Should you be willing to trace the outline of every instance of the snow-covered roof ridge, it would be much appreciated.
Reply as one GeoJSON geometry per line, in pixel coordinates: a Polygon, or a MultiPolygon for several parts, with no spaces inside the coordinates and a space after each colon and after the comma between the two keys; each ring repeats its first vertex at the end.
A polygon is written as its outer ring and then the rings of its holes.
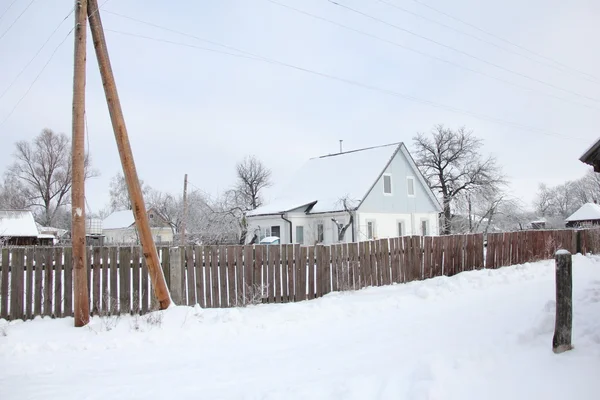
{"type": "Polygon", "coordinates": [[[340,211],[344,209],[341,199],[346,198],[357,205],[366,197],[381,175],[403,144],[399,142],[390,144],[359,149],[333,154],[325,155],[309,159],[295,174],[291,175],[287,182],[279,187],[271,203],[250,212],[248,216],[279,214],[313,204],[311,213],[322,213],[340,211]]]}
{"type": "Polygon", "coordinates": [[[0,236],[17,237],[37,237],[39,233],[32,213],[28,210],[0,210],[0,236]]]}
{"type": "Polygon", "coordinates": [[[118,229],[127,228],[134,224],[135,220],[134,215],[132,210],[120,210],[112,213],[102,221],[102,229],[118,229]]]}
{"type": "Polygon", "coordinates": [[[595,220],[600,219],[600,205],[593,203],[587,203],[582,206],[570,216],[566,220],[567,222],[576,221],[584,221],[595,220]]]}

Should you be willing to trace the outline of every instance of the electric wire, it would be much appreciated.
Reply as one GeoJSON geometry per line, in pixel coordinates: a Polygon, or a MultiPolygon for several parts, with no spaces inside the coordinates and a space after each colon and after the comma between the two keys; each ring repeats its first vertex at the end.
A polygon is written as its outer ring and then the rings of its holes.
{"type": "Polygon", "coordinates": [[[11,29],[20,19],[30,7],[36,0],[32,0],[26,7],[17,17],[7,29],[0,36],[0,41],[11,29]]]}

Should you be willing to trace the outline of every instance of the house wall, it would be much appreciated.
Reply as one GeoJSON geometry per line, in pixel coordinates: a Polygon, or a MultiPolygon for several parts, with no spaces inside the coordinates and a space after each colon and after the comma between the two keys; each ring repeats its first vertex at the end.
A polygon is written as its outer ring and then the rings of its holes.
{"type": "Polygon", "coordinates": [[[369,240],[367,233],[368,232],[367,225],[368,221],[373,221],[375,226],[374,233],[374,239],[413,235],[422,235],[422,221],[427,221],[429,229],[427,235],[439,235],[439,221],[437,213],[416,213],[408,214],[404,213],[392,214],[359,212],[357,215],[357,222],[356,226],[357,232],[357,241],[369,240]],[[398,223],[402,223],[403,232],[400,235],[398,223]]]}
{"type": "Polygon", "coordinates": [[[414,170],[406,155],[401,148],[383,173],[391,175],[392,189],[392,194],[384,194],[384,176],[380,177],[361,205],[358,211],[362,213],[383,213],[396,214],[429,213],[435,214],[439,213],[439,204],[434,203],[428,193],[428,188],[422,184],[418,176],[419,172],[414,170]],[[414,178],[414,184],[415,192],[414,196],[408,196],[408,177],[414,178]]]}
{"type": "MultiPolygon", "coordinates": [[[[271,230],[271,226],[279,226],[281,232],[280,239],[282,244],[298,243],[297,230],[297,226],[302,226],[304,233],[303,245],[313,245],[317,242],[318,228],[319,223],[323,225],[323,244],[331,244],[337,242],[337,227],[331,218],[335,218],[338,222],[346,224],[350,217],[345,213],[337,213],[317,214],[307,215],[303,212],[289,212],[286,217],[292,222],[292,239],[290,242],[289,223],[283,220],[279,215],[275,216],[264,216],[248,217],[249,230],[247,242],[251,240],[254,234],[260,232],[259,240],[267,235],[266,229],[271,230]]],[[[350,227],[346,230],[345,239],[346,242],[352,242],[352,232],[350,227]]]]}
{"type": "MultiPolygon", "coordinates": [[[[114,229],[103,229],[103,235],[105,235],[105,239],[104,243],[108,245],[111,244],[129,244],[138,243],[138,236],[134,227],[128,227],[130,228],[114,229]]],[[[167,227],[153,227],[151,230],[155,243],[173,243],[173,234],[171,229],[167,227]]]]}

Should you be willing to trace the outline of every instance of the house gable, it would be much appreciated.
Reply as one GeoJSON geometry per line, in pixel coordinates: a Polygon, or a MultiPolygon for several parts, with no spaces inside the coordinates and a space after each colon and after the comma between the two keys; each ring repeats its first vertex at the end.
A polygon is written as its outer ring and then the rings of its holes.
{"type": "Polygon", "coordinates": [[[402,144],[380,175],[372,179],[376,179],[374,184],[358,208],[359,212],[374,213],[406,214],[411,213],[437,213],[441,211],[440,205],[418,169],[406,147],[402,144]],[[413,194],[409,193],[409,179],[413,188],[413,194]],[[384,193],[384,183],[385,188],[388,193],[384,193]]]}

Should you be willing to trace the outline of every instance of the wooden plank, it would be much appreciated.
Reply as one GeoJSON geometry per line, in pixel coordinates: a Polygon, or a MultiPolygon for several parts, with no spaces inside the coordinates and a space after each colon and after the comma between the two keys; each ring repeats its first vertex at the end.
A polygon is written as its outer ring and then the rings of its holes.
{"type": "Polygon", "coordinates": [[[295,286],[294,281],[294,245],[288,244],[286,247],[286,257],[287,269],[286,278],[287,278],[286,282],[287,298],[284,293],[285,302],[294,302],[294,290],[295,286]]]}
{"type": "Polygon", "coordinates": [[[300,250],[299,264],[297,268],[299,275],[299,280],[297,288],[296,297],[296,301],[302,301],[308,299],[308,291],[307,287],[308,281],[307,274],[308,276],[308,256],[309,248],[301,245],[300,250]]]}
{"type": "Polygon", "coordinates": [[[411,248],[411,236],[403,236],[402,239],[402,255],[404,274],[404,282],[411,282],[413,279],[412,273],[413,273],[411,266],[412,253],[411,248]]]}
{"type": "Polygon", "coordinates": [[[101,247],[101,256],[102,260],[101,267],[101,282],[100,305],[103,314],[106,315],[106,311],[108,310],[109,280],[109,270],[110,266],[109,261],[109,251],[107,247],[101,247]]]}
{"type": "Polygon", "coordinates": [[[493,260],[494,256],[493,249],[493,235],[491,234],[487,234],[487,242],[485,260],[485,268],[488,269],[492,269],[493,267],[493,260]]]}
{"type": "Polygon", "coordinates": [[[204,273],[203,254],[201,246],[192,246],[192,254],[194,261],[194,276],[193,283],[195,287],[196,301],[202,308],[206,308],[205,292],[204,279],[204,273]]]}
{"type": "Polygon", "coordinates": [[[91,274],[92,263],[93,251],[86,247],[86,275],[87,283],[88,299],[90,303],[89,305],[91,310],[92,293],[91,274]]]}
{"type": "Polygon", "coordinates": [[[254,286],[254,279],[253,281],[254,273],[254,249],[253,245],[243,246],[244,258],[243,262],[244,266],[243,291],[244,289],[243,305],[246,305],[249,297],[250,292],[254,286]]]}
{"type": "Polygon", "coordinates": [[[54,255],[53,248],[44,248],[45,253],[45,265],[44,272],[45,270],[44,283],[44,307],[43,316],[51,316],[54,309],[53,305],[54,295],[53,289],[54,285],[54,255]]]}
{"type": "Polygon", "coordinates": [[[244,287],[244,277],[243,254],[243,246],[237,245],[233,247],[233,261],[231,265],[234,274],[233,279],[235,286],[235,294],[232,305],[238,307],[243,305],[244,287]]]}
{"type": "Polygon", "coordinates": [[[358,252],[358,243],[348,243],[348,266],[349,280],[348,282],[352,290],[356,290],[360,289],[360,274],[358,252]]]}
{"type": "Polygon", "coordinates": [[[149,308],[149,297],[154,298],[154,294],[150,293],[151,289],[149,282],[149,276],[148,267],[145,258],[141,253],[141,274],[140,278],[141,284],[141,313],[144,314],[148,312],[149,308]]]}
{"type": "Polygon", "coordinates": [[[282,273],[281,250],[281,245],[272,245],[273,249],[273,260],[269,263],[272,267],[273,272],[270,273],[270,277],[274,278],[274,282],[272,294],[273,295],[269,297],[276,303],[280,303],[283,292],[282,289],[282,273]]]}
{"type": "Polygon", "coordinates": [[[167,247],[162,247],[160,248],[161,254],[161,265],[167,286],[170,287],[171,284],[170,279],[170,273],[169,269],[170,263],[170,259],[169,261],[170,255],[169,248],[167,247]]]}
{"type": "Polygon", "coordinates": [[[280,247],[281,274],[281,295],[280,300],[283,304],[288,302],[288,274],[287,261],[288,257],[287,250],[287,245],[283,243],[280,247]]]}
{"type": "Polygon", "coordinates": [[[396,242],[397,244],[396,238],[390,238],[389,241],[389,250],[390,254],[389,258],[390,264],[390,282],[393,283],[397,283],[398,281],[398,272],[396,255],[396,242]]]}
{"type": "Polygon", "coordinates": [[[440,251],[440,236],[432,237],[431,244],[430,243],[432,253],[431,260],[431,277],[437,277],[441,275],[441,264],[439,255],[440,251]]]}
{"type": "Polygon", "coordinates": [[[236,246],[229,246],[226,248],[227,252],[227,270],[228,292],[228,303],[229,307],[235,307],[236,305],[237,292],[236,283],[236,246]]]}
{"type": "Polygon", "coordinates": [[[372,242],[370,241],[363,242],[364,247],[363,251],[364,255],[364,263],[361,263],[362,274],[362,278],[364,279],[364,287],[373,286],[372,273],[372,262],[371,257],[372,259],[371,251],[372,253],[372,242]]]}
{"type": "Polygon", "coordinates": [[[381,266],[382,262],[381,245],[381,239],[376,239],[371,242],[371,261],[372,277],[374,286],[382,286],[382,273],[383,269],[381,266]]]}
{"type": "Polygon", "coordinates": [[[101,286],[100,280],[101,274],[101,247],[95,247],[91,250],[87,249],[93,253],[93,261],[91,266],[92,270],[92,293],[91,302],[92,306],[90,311],[92,315],[98,315],[100,310],[101,304],[100,294],[101,286]]]}
{"type": "Polygon", "coordinates": [[[318,298],[323,295],[323,281],[324,259],[324,247],[321,243],[315,247],[315,262],[316,266],[315,283],[315,297],[318,298]]]}
{"type": "Polygon", "coordinates": [[[268,282],[267,277],[265,272],[263,275],[265,265],[267,260],[265,260],[266,252],[266,245],[255,245],[255,260],[253,278],[254,285],[253,290],[255,292],[260,292],[260,301],[263,302],[268,298],[268,293],[267,288],[268,282]]]}
{"type": "Polygon", "coordinates": [[[120,291],[119,300],[120,300],[119,309],[121,314],[128,313],[131,311],[131,303],[130,278],[132,253],[130,247],[120,247],[119,266],[120,291]]]}
{"type": "Polygon", "coordinates": [[[54,250],[54,258],[55,262],[54,275],[55,279],[54,288],[54,305],[53,316],[59,318],[63,316],[62,310],[63,304],[63,290],[62,286],[63,278],[63,251],[62,247],[56,247],[54,250]]]}
{"type": "MultiPolygon", "coordinates": [[[[45,253],[42,249],[38,247],[35,251],[35,263],[34,270],[35,268],[34,285],[34,305],[33,316],[38,316],[42,314],[43,280],[44,273],[43,268],[45,253]]],[[[0,290],[0,293],[3,293],[3,290],[0,290]]]]}
{"type": "Polygon", "coordinates": [[[351,290],[350,277],[349,259],[348,250],[348,243],[341,243],[337,249],[338,253],[338,260],[337,283],[337,290],[342,291],[351,290]]]}
{"type": "Polygon", "coordinates": [[[331,260],[331,291],[334,292],[339,291],[338,287],[339,287],[338,281],[339,269],[340,269],[339,264],[341,261],[341,256],[338,255],[338,253],[341,249],[339,244],[333,244],[330,246],[331,260]]]}
{"type": "Polygon", "coordinates": [[[13,248],[9,250],[10,256],[10,282],[9,289],[11,293],[10,300],[10,306],[9,319],[14,320],[19,319],[23,319],[23,290],[24,288],[23,283],[24,261],[24,250],[20,248],[13,248]]]}
{"type": "Polygon", "coordinates": [[[324,295],[330,293],[332,290],[332,282],[331,284],[332,276],[332,259],[331,254],[332,246],[324,246],[324,261],[322,279],[322,294],[324,295]]]}
{"type": "Polygon", "coordinates": [[[382,245],[381,249],[382,259],[382,285],[388,285],[392,284],[391,273],[391,269],[390,271],[391,265],[390,244],[390,240],[386,238],[387,239],[382,239],[381,245],[382,245]]]}
{"type": "Polygon", "coordinates": [[[215,246],[211,246],[210,250],[211,266],[211,273],[212,307],[217,308],[221,306],[220,298],[220,293],[219,278],[220,280],[219,271],[219,249],[215,246]]]}
{"type": "Polygon", "coordinates": [[[203,248],[205,276],[205,287],[206,303],[206,307],[209,308],[213,307],[213,295],[212,286],[213,288],[212,281],[212,248],[208,246],[204,246],[203,248]]]}
{"type": "MultiPolygon", "coordinates": [[[[73,261],[72,254],[72,247],[66,247],[64,250],[64,301],[63,316],[73,316],[73,276],[72,265],[73,261]]],[[[36,273],[36,280],[38,275],[41,271],[37,270],[36,273]]],[[[38,251],[36,251],[36,264],[37,262],[37,255],[38,251]]],[[[37,290],[37,279],[36,281],[36,292],[37,290]]],[[[41,280],[40,285],[41,287],[41,280]]],[[[37,304],[37,298],[36,301],[37,304]]]]}
{"type": "Polygon", "coordinates": [[[0,318],[8,319],[9,315],[9,260],[10,256],[8,248],[1,248],[1,262],[2,268],[0,276],[0,318]]]}
{"type": "Polygon", "coordinates": [[[315,246],[308,246],[308,250],[307,271],[308,287],[307,299],[311,299],[315,298],[315,281],[314,276],[315,276],[314,272],[315,264],[315,246]]]}
{"type": "Polygon", "coordinates": [[[424,245],[424,253],[423,270],[424,274],[423,275],[424,279],[428,279],[433,277],[432,268],[432,237],[428,236],[423,237],[424,245]]]}
{"type": "Polygon", "coordinates": [[[367,286],[366,282],[365,271],[366,265],[366,261],[365,252],[366,254],[365,245],[366,242],[360,242],[356,244],[356,260],[355,279],[357,279],[357,289],[361,289],[367,286]]]}
{"type": "Polygon", "coordinates": [[[293,298],[289,301],[302,301],[304,298],[303,293],[305,292],[305,288],[303,291],[301,275],[303,271],[301,267],[302,263],[301,248],[299,244],[293,245],[293,270],[294,268],[293,277],[294,277],[293,284],[293,298]]]}
{"type": "Polygon", "coordinates": [[[423,236],[418,236],[414,235],[413,238],[413,247],[415,264],[414,269],[415,267],[415,273],[417,277],[417,280],[422,280],[423,278],[423,236]]]}
{"type": "Polygon", "coordinates": [[[140,314],[141,310],[141,295],[142,291],[140,285],[141,259],[141,248],[138,246],[134,246],[132,253],[132,286],[133,290],[132,295],[132,314],[140,314]]]}
{"type": "Polygon", "coordinates": [[[187,288],[187,306],[193,306],[199,304],[196,292],[196,270],[194,264],[194,247],[189,245],[185,247],[185,274],[183,278],[185,279],[185,286],[183,286],[187,288]]]}
{"type": "Polygon", "coordinates": [[[120,269],[119,268],[119,262],[118,247],[112,247],[109,249],[110,265],[110,276],[109,297],[108,299],[109,305],[108,307],[109,315],[114,315],[119,314],[119,308],[118,304],[119,296],[119,292],[118,278],[120,269]]]}
{"type": "Polygon", "coordinates": [[[219,280],[220,288],[220,307],[225,309],[228,305],[227,278],[227,268],[226,270],[227,261],[226,259],[227,255],[226,246],[219,246],[219,272],[220,276],[219,280]]]}
{"type": "Polygon", "coordinates": [[[26,249],[25,256],[26,256],[25,275],[26,284],[25,293],[25,318],[29,319],[33,319],[33,292],[34,284],[33,286],[34,272],[33,268],[34,266],[34,262],[35,252],[33,246],[26,249]]]}

